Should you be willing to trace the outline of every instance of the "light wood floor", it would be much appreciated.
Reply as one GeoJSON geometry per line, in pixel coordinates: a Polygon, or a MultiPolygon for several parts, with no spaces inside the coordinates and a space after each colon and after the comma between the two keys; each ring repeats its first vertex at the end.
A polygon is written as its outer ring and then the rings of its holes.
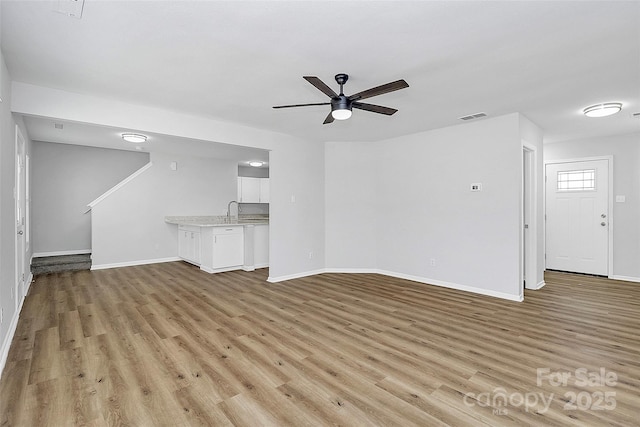
{"type": "Polygon", "coordinates": [[[88,272],[50,274],[37,277],[26,300],[0,385],[0,426],[75,426],[80,425],[193,426],[306,426],[338,425],[347,426],[610,425],[637,426],[640,403],[640,284],[558,273],[547,273],[547,286],[538,291],[527,291],[525,302],[517,303],[375,275],[328,274],[274,284],[266,283],[266,270],[209,275],[192,266],[179,262],[88,272]],[[599,375],[602,369],[618,376],[607,384],[582,384],[580,367],[586,375],[599,375]],[[552,378],[563,372],[571,374],[566,385],[551,384],[546,376],[538,386],[537,369],[547,369],[552,378]],[[551,399],[548,411],[541,399],[536,406],[533,397],[551,399]],[[576,410],[565,408],[574,402],[576,410]]]}

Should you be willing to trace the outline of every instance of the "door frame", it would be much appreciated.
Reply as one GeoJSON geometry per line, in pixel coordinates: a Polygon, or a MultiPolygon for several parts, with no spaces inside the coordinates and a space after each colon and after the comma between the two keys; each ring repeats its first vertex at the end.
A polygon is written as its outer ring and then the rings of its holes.
{"type": "Polygon", "coordinates": [[[14,192],[15,232],[14,236],[15,270],[14,299],[15,307],[18,308],[26,293],[26,284],[27,278],[25,273],[27,269],[27,232],[26,230],[28,226],[26,216],[26,187],[27,183],[26,174],[26,141],[20,130],[19,126],[15,125],[15,173],[14,192]],[[21,222],[24,217],[24,223],[21,222]],[[22,234],[18,233],[22,230],[22,234]]]}
{"type": "MultiPolygon", "coordinates": [[[[546,218],[547,212],[546,207],[547,193],[547,165],[552,164],[572,163],[605,160],[608,162],[608,192],[607,196],[608,222],[608,243],[607,276],[609,279],[613,279],[613,261],[614,257],[613,234],[614,229],[613,200],[613,170],[614,166],[613,159],[613,155],[574,158],[547,160],[544,161],[544,171],[545,177],[544,184],[544,199],[543,197],[545,219],[544,224],[544,232],[546,237],[546,218]]],[[[545,237],[545,271],[546,269],[546,256],[547,250],[545,237]]]]}
{"type": "Polygon", "coordinates": [[[537,183],[538,179],[538,171],[536,167],[538,159],[537,147],[522,140],[522,184],[520,226],[521,256],[520,259],[520,278],[521,288],[530,289],[539,289],[544,282],[541,277],[540,283],[537,282],[538,231],[538,217],[537,213],[539,189],[537,183]],[[525,240],[525,213],[528,218],[528,231],[529,239],[525,240]],[[525,176],[525,171],[524,165],[527,160],[529,164],[528,176],[525,176]],[[528,286],[525,286],[525,270],[528,276],[528,286]],[[525,201],[525,185],[527,189],[528,200],[525,201]]]}

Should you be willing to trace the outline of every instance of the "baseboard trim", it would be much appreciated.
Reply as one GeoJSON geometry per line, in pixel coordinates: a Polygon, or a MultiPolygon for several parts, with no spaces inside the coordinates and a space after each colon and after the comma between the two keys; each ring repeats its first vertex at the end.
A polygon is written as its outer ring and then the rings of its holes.
{"type": "Polygon", "coordinates": [[[34,276],[33,275],[30,271],[29,274],[27,278],[26,285],[25,295],[24,297],[26,300],[26,297],[29,293],[31,285],[31,284],[33,281],[34,276]]]}
{"type": "Polygon", "coordinates": [[[628,276],[614,275],[613,274],[612,279],[616,280],[632,282],[636,282],[640,283],[640,278],[638,277],[628,276]]]}
{"type": "MultiPolygon", "coordinates": [[[[241,266],[236,266],[221,268],[215,269],[204,266],[200,266],[200,270],[212,274],[232,271],[243,270],[245,269],[241,266]]],[[[247,271],[253,271],[251,270],[244,270],[247,271]]]]}
{"type": "Polygon", "coordinates": [[[276,283],[284,281],[289,280],[311,276],[321,274],[326,272],[325,269],[320,269],[288,275],[275,277],[269,276],[267,281],[271,283],[276,283]]]}
{"type": "Polygon", "coordinates": [[[429,285],[433,285],[482,295],[518,302],[524,301],[524,295],[521,293],[517,295],[474,287],[455,283],[448,282],[400,273],[382,270],[378,273],[389,276],[417,282],[429,285]]]}
{"type": "Polygon", "coordinates": [[[40,252],[32,254],[32,258],[42,257],[57,256],[72,255],[91,254],[91,249],[79,249],[77,250],[56,251],[48,252],[40,252]]]}
{"type": "Polygon", "coordinates": [[[325,268],[286,276],[276,277],[269,277],[267,281],[273,283],[326,273],[364,274],[378,274],[412,281],[420,283],[473,293],[518,302],[524,301],[524,294],[516,295],[463,285],[400,273],[372,268],[325,268]]]}
{"type": "Polygon", "coordinates": [[[533,287],[525,286],[525,289],[532,290],[538,290],[545,286],[546,284],[547,283],[543,280],[534,286],[533,287]]]}
{"type": "MultiPolygon", "coordinates": [[[[16,332],[20,314],[26,297],[23,297],[17,309],[12,318],[9,326],[8,333],[5,340],[2,344],[2,348],[0,350],[0,379],[2,378],[8,357],[10,348],[11,345],[16,332]]],[[[31,283],[29,280],[29,284],[31,283]]]]}
{"type": "Polygon", "coordinates": [[[269,263],[268,262],[266,263],[255,264],[249,265],[244,265],[240,268],[242,268],[242,270],[249,272],[257,270],[255,269],[260,269],[269,267],[269,263]]]}
{"type": "Polygon", "coordinates": [[[144,265],[162,263],[166,262],[181,261],[182,259],[178,257],[169,257],[167,258],[154,259],[144,260],[131,261],[116,263],[102,264],[96,265],[92,265],[91,270],[98,270],[114,268],[144,265]]]}

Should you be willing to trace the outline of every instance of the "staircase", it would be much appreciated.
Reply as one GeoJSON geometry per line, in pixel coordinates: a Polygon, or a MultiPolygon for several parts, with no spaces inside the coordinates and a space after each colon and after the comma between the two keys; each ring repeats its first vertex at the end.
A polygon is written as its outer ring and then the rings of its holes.
{"type": "Polygon", "coordinates": [[[70,271],[87,270],[91,270],[91,254],[78,254],[74,255],[64,255],[32,258],[31,271],[33,275],[70,271]]]}

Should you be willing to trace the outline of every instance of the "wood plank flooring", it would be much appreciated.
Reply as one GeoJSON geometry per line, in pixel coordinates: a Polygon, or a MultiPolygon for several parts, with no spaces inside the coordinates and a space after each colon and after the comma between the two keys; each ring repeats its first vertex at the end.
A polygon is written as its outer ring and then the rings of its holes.
{"type": "Polygon", "coordinates": [[[37,275],[24,305],[0,386],[0,426],[259,426],[394,426],[603,425],[638,426],[640,399],[640,284],[562,273],[548,273],[544,289],[526,292],[525,302],[517,303],[371,274],[327,274],[269,285],[266,270],[233,272],[210,275],[182,262],[106,270],[37,275]]]}

